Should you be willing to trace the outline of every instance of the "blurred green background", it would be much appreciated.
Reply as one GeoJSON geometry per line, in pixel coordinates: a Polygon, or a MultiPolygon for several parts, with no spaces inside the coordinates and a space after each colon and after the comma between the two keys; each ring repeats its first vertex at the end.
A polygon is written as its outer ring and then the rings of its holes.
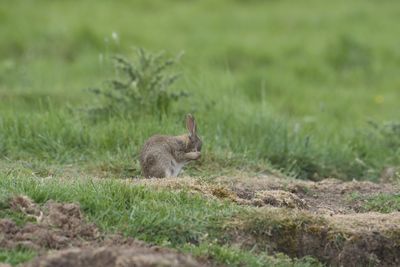
{"type": "Polygon", "coordinates": [[[191,175],[213,175],[236,169],[264,172],[272,168],[300,178],[319,179],[326,177],[376,180],[385,167],[400,165],[400,116],[398,110],[400,83],[399,67],[400,1],[345,1],[227,0],[183,1],[44,1],[0,0],[0,154],[3,162],[26,161],[41,164],[72,164],[78,166],[93,164],[97,168],[114,171],[117,175],[134,176],[139,174],[137,158],[140,147],[144,140],[154,133],[178,134],[184,131],[184,113],[193,112],[199,124],[200,133],[204,140],[204,155],[201,163],[188,170],[191,175]],[[96,122],[88,120],[79,111],[97,101],[85,88],[100,85],[115,74],[110,57],[117,53],[133,58],[137,46],[152,52],[164,51],[172,56],[184,50],[185,55],[174,70],[182,75],[171,91],[186,90],[190,96],[175,103],[170,114],[145,114],[139,117],[119,116],[96,122]]]}

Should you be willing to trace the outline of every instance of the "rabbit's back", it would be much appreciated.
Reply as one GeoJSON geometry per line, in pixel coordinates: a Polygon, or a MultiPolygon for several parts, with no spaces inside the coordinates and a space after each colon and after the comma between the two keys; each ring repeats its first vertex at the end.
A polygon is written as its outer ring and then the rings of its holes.
{"type": "Polygon", "coordinates": [[[176,152],[181,150],[180,141],[175,138],[177,137],[159,135],[155,135],[147,140],[142,149],[140,155],[140,163],[142,167],[142,172],[145,177],[156,177],[160,178],[164,177],[177,176],[184,165],[185,164],[176,159],[176,152]]]}

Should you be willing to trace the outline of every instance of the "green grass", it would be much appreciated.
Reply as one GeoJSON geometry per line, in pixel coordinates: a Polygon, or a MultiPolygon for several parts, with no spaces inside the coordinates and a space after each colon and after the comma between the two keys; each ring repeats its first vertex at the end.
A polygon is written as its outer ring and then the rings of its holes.
{"type": "Polygon", "coordinates": [[[400,195],[398,194],[380,193],[373,196],[362,196],[357,192],[353,192],[348,196],[347,200],[349,203],[354,202],[361,202],[360,208],[360,212],[367,212],[371,211],[383,213],[388,213],[400,211],[400,195]]]}
{"type": "Polygon", "coordinates": [[[125,185],[118,181],[95,181],[81,177],[83,181],[62,182],[57,179],[41,184],[39,180],[33,179],[4,178],[0,186],[12,192],[27,194],[40,204],[50,199],[65,202],[79,202],[84,212],[101,228],[110,231],[118,230],[145,241],[160,244],[169,244],[175,246],[189,242],[198,242],[205,233],[212,230],[212,226],[221,224],[220,219],[230,216],[239,210],[232,205],[211,201],[206,201],[200,196],[192,196],[184,192],[155,191],[142,186],[131,186],[125,185]]]}
{"type": "Polygon", "coordinates": [[[396,212],[400,211],[400,195],[398,194],[379,194],[379,195],[372,197],[371,197],[364,199],[365,202],[362,207],[364,211],[374,211],[383,213],[387,213],[396,212]]]}
{"type": "Polygon", "coordinates": [[[33,222],[34,220],[35,219],[29,217],[22,213],[18,211],[11,209],[9,204],[10,198],[10,193],[3,188],[0,188],[0,219],[4,218],[13,220],[16,224],[18,226],[22,226],[29,221],[33,222]]]}
{"type": "Polygon", "coordinates": [[[22,214],[19,212],[12,211],[8,209],[1,209],[0,212],[0,218],[2,219],[4,218],[13,220],[16,224],[16,225],[21,226],[25,224],[25,223],[29,221],[33,221],[34,220],[29,220],[29,218],[23,214],[22,214]]]}
{"type": "Polygon", "coordinates": [[[329,176],[345,179],[376,179],[384,166],[398,166],[400,161],[398,126],[399,116],[397,110],[400,78],[396,71],[400,63],[397,40],[400,33],[397,28],[399,3],[392,1],[381,3],[359,0],[349,3],[343,0],[328,3],[312,0],[303,2],[281,1],[189,1],[124,1],[120,2],[90,1],[79,3],[41,0],[37,2],[17,0],[12,5],[4,1],[0,3],[1,42],[0,47],[0,156],[7,160],[39,161],[45,164],[114,165],[114,174],[130,176],[139,174],[137,158],[140,147],[144,140],[154,133],[179,134],[184,130],[183,121],[185,112],[193,112],[197,119],[205,150],[204,164],[191,173],[195,175],[208,175],[210,163],[218,165],[216,169],[249,168],[263,164],[301,178],[319,179],[329,176]],[[133,55],[132,46],[145,48],[151,51],[166,50],[171,56],[183,50],[186,54],[175,70],[184,76],[172,90],[189,92],[190,96],[173,105],[168,116],[143,114],[140,118],[118,117],[95,123],[86,120],[79,109],[97,104],[92,95],[83,89],[99,85],[114,75],[110,58],[114,53],[133,55]]]}
{"type": "Polygon", "coordinates": [[[107,233],[119,232],[132,237],[154,244],[176,248],[184,252],[190,252],[197,256],[209,259],[216,263],[228,264],[232,266],[318,266],[318,262],[310,258],[292,260],[286,256],[274,257],[270,255],[244,250],[231,246],[229,237],[224,228],[227,222],[235,216],[239,216],[246,208],[231,203],[214,200],[208,200],[199,194],[191,194],[185,191],[153,190],[147,187],[127,184],[120,180],[96,180],[83,177],[66,180],[62,178],[44,179],[21,175],[5,175],[3,172],[0,176],[0,188],[11,194],[23,194],[29,196],[36,202],[41,204],[51,199],[55,201],[80,203],[82,209],[89,220],[97,225],[103,231],[107,233]]]}
{"type": "Polygon", "coordinates": [[[25,249],[16,249],[10,250],[4,249],[0,249],[0,262],[3,263],[7,263],[13,265],[13,266],[30,260],[36,256],[36,253],[33,251],[25,249]]]}

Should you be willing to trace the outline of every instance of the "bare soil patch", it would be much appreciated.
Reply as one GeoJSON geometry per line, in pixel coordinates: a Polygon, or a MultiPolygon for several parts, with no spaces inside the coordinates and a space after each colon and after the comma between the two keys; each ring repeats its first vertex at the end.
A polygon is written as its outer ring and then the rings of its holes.
{"type": "Polygon", "coordinates": [[[33,218],[36,222],[29,222],[22,226],[17,226],[15,222],[10,219],[0,219],[0,247],[5,249],[28,248],[39,252],[41,256],[33,261],[24,265],[29,267],[42,266],[62,266],[67,267],[100,266],[203,266],[189,255],[185,255],[169,249],[149,245],[131,238],[126,238],[119,234],[111,235],[102,234],[94,224],[86,222],[78,204],[70,203],[57,203],[50,200],[41,207],[25,196],[18,196],[10,199],[10,208],[33,218]]]}
{"type": "Polygon", "coordinates": [[[119,266],[117,267],[139,266],[148,267],[173,266],[192,267],[203,266],[192,258],[186,255],[180,254],[167,249],[143,247],[143,246],[132,245],[130,246],[114,246],[94,248],[75,248],[67,249],[52,253],[38,258],[32,262],[24,265],[26,267],[83,267],[87,266],[100,267],[119,266]]]}
{"type": "Polygon", "coordinates": [[[158,188],[169,188],[175,190],[187,190],[205,195],[208,198],[226,199],[242,205],[251,205],[259,208],[247,216],[241,216],[227,226],[234,243],[249,248],[272,252],[282,252],[292,257],[314,256],[322,262],[336,266],[400,266],[400,212],[385,214],[375,212],[361,213],[361,199],[383,193],[388,194],[398,193],[400,189],[399,184],[363,182],[358,181],[346,182],[334,179],[328,179],[318,182],[283,179],[275,177],[262,176],[254,177],[239,176],[235,177],[220,177],[211,182],[201,181],[187,177],[175,179],[158,179],[140,180],[132,182],[158,188]],[[362,198],[353,198],[354,194],[362,198]]]}
{"type": "Polygon", "coordinates": [[[138,179],[130,181],[124,180],[130,184],[136,184],[150,186],[156,188],[166,188],[174,190],[188,190],[194,193],[200,193],[204,195],[208,198],[225,199],[244,205],[282,207],[304,209],[316,214],[348,214],[361,212],[362,198],[371,197],[382,193],[393,194],[400,192],[400,184],[380,183],[374,183],[366,181],[359,181],[345,182],[335,179],[327,179],[317,182],[278,178],[273,176],[257,176],[253,177],[243,176],[237,176],[235,177],[220,177],[211,182],[197,180],[189,177],[177,178],[155,179],[138,179]],[[353,198],[356,194],[360,198],[353,198]]]}
{"type": "Polygon", "coordinates": [[[58,203],[51,201],[47,202],[43,207],[39,207],[28,198],[23,196],[18,196],[10,199],[10,205],[11,209],[24,213],[28,216],[35,218],[35,223],[29,222],[19,228],[11,219],[0,219],[0,230],[2,234],[0,241],[0,247],[10,249],[18,247],[24,247],[35,250],[60,249],[72,246],[83,246],[91,244],[101,238],[97,227],[92,224],[87,223],[83,218],[79,205],[71,203],[58,203]]]}
{"type": "Polygon", "coordinates": [[[264,207],[259,211],[250,213],[248,217],[241,217],[228,226],[232,237],[239,246],[251,248],[257,248],[261,251],[282,252],[292,257],[301,257],[310,255],[329,265],[338,266],[400,266],[400,213],[384,214],[375,213],[326,215],[320,216],[303,210],[282,208],[268,208],[264,207]]]}
{"type": "Polygon", "coordinates": [[[268,201],[263,201],[263,207],[253,219],[241,219],[234,235],[241,244],[249,247],[266,245],[267,250],[283,252],[293,257],[300,257],[311,255],[326,263],[336,266],[400,266],[400,212],[385,214],[375,212],[361,213],[361,199],[374,196],[381,193],[390,194],[398,193],[400,189],[398,184],[363,182],[357,181],[345,182],[334,179],[328,179],[318,182],[291,180],[284,180],[273,177],[255,177],[241,178],[221,177],[215,182],[226,185],[240,198],[248,200],[252,204],[261,196],[267,196],[268,201]],[[356,195],[362,198],[352,198],[356,195]]]}
{"type": "MultiPolygon", "coordinates": [[[[238,198],[249,200],[255,200],[260,194],[260,192],[272,192],[279,190],[294,194],[293,198],[300,198],[305,204],[292,206],[294,208],[305,208],[311,212],[317,214],[345,214],[358,213],[362,204],[362,200],[358,200],[352,197],[356,195],[361,199],[374,196],[382,193],[393,194],[400,192],[400,185],[391,183],[376,183],[365,181],[356,181],[346,182],[335,179],[326,179],[319,182],[306,181],[298,180],[282,179],[271,176],[261,176],[257,177],[220,177],[215,182],[221,185],[225,185],[227,189],[235,193],[238,198]]],[[[273,206],[281,207],[284,205],[272,205],[273,206]]],[[[290,208],[290,204],[285,206],[290,208]]],[[[282,197],[277,195],[277,198],[282,197]]],[[[274,201],[270,201],[269,204],[274,201]]]]}

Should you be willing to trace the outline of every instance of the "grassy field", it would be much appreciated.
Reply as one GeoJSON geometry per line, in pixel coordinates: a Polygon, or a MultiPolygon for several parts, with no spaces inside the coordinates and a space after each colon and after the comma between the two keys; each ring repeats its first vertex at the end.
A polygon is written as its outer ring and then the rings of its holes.
{"type": "Polygon", "coordinates": [[[177,1],[142,1],[111,3],[92,1],[82,3],[42,1],[35,2],[15,1],[12,5],[2,1],[0,12],[2,41],[0,45],[0,94],[1,98],[0,149],[3,158],[60,163],[115,162],[124,166],[137,166],[137,153],[144,139],[156,132],[175,134],[182,132],[184,114],[189,111],[195,113],[205,145],[205,153],[222,167],[234,165],[238,168],[269,163],[275,168],[302,178],[334,176],[345,179],[376,179],[384,165],[399,165],[398,113],[397,108],[400,79],[396,72],[400,59],[396,41],[400,31],[392,26],[398,22],[397,2],[387,1],[378,5],[373,2],[357,1],[350,4],[345,1],[328,4],[316,0],[295,4],[288,1],[218,1],[187,2],[177,1]],[[110,58],[113,54],[122,54],[134,58],[133,47],[142,47],[152,52],[165,51],[171,56],[185,50],[185,56],[175,70],[183,76],[174,88],[186,90],[190,95],[174,105],[172,112],[161,121],[154,119],[159,115],[145,114],[134,120],[127,118],[92,124],[76,114],[83,107],[94,104],[93,95],[83,89],[100,85],[114,75],[110,58]]]}
{"type": "MultiPolygon", "coordinates": [[[[244,258],[249,266],[272,261],[268,256],[235,249],[228,244],[207,245],[211,238],[194,248],[187,246],[188,240],[213,233],[214,220],[232,216],[244,210],[230,203],[210,202],[181,193],[155,192],[145,188],[123,189],[109,180],[99,188],[109,199],[97,199],[95,188],[85,191],[86,184],[59,186],[58,180],[43,187],[36,186],[34,180],[47,177],[84,177],[130,178],[140,176],[138,153],[144,141],[154,133],[181,134],[184,130],[185,113],[191,112],[196,118],[204,145],[202,160],[184,171],[187,175],[210,180],[214,177],[240,172],[259,174],[275,173],[301,179],[319,180],[330,177],[346,180],[377,180],[386,167],[400,166],[400,116],[398,110],[400,95],[400,51],[398,47],[400,4],[396,1],[301,1],[244,1],[238,0],[174,1],[48,1],[0,0],[0,166],[1,192],[8,197],[10,192],[27,194],[40,204],[51,198],[62,201],[80,202],[89,217],[107,231],[120,231],[146,241],[174,247],[200,255],[211,255],[226,265],[244,258]],[[104,87],[107,81],[121,75],[114,67],[112,57],[118,54],[137,63],[137,47],[156,54],[163,50],[168,58],[184,52],[180,60],[166,73],[178,73],[180,77],[169,90],[176,93],[184,90],[188,95],[172,102],[168,111],[158,108],[131,113],[111,113],[95,120],[87,115],[86,108],[100,106],[104,100],[90,92],[88,88],[104,87]],[[137,212],[150,209],[159,217],[141,214],[142,221],[129,222],[129,210],[122,203],[138,203],[137,212]],[[110,218],[111,210],[116,211],[117,221],[110,218]],[[161,223],[160,235],[152,235],[161,223]],[[165,214],[161,211],[171,209],[175,212],[165,214]],[[13,178],[23,182],[12,185],[13,178]],[[21,183],[33,183],[31,189],[21,183]],[[178,228],[181,232],[167,232],[178,228]]],[[[0,258],[15,263],[36,255],[31,251],[0,251],[0,258]]],[[[380,203],[391,203],[392,196],[371,199],[365,210],[392,211],[379,208],[380,203]]],[[[313,264],[313,259],[290,264],[313,264]]],[[[0,217],[15,216],[3,210],[0,217]]],[[[132,104],[127,110],[138,108],[132,104]]]]}

